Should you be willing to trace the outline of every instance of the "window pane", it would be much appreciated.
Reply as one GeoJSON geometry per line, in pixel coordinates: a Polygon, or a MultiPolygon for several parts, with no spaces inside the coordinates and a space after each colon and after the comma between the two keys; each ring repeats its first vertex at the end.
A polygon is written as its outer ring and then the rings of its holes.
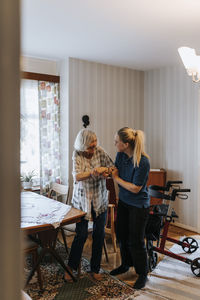
{"type": "Polygon", "coordinates": [[[25,80],[25,79],[21,81],[21,142],[21,148],[20,152],[21,164],[21,174],[24,173],[35,171],[36,176],[39,180],[40,174],[40,151],[39,128],[39,115],[38,92],[38,81],[32,80],[25,80]]]}

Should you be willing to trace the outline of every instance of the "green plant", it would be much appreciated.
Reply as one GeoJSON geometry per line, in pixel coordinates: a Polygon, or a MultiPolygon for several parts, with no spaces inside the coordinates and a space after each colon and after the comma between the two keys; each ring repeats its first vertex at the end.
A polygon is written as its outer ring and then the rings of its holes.
{"type": "Polygon", "coordinates": [[[21,181],[24,182],[32,182],[33,178],[36,176],[35,171],[34,169],[33,171],[26,173],[28,174],[25,173],[21,175],[21,181]]]}

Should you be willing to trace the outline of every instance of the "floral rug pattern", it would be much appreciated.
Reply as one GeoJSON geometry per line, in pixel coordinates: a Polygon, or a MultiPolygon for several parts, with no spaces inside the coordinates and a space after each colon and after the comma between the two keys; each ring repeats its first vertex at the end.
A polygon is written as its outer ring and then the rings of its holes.
{"type": "MultiPolygon", "coordinates": [[[[36,273],[28,285],[25,290],[30,296],[33,300],[54,300],[52,299],[58,300],[67,299],[74,300],[72,299],[81,300],[111,299],[120,300],[129,299],[133,299],[137,292],[131,287],[119,280],[109,275],[108,272],[101,270],[101,273],[103,273],[103,280],[97,281],[92,278],[90,274],[90,268],[88,260],[82,257],[81,275],[76,283],[65,283],[63,280],[63,276],[64,272],[61,266],[56,263],[51,261],[51,257],[46,257],[41,265],[41,270],[43,281],[43,291],[40,292],[36,273]]],[[[65,250],[62,245],[58,244],[57,250],[63,259],[67,265],[67,259],[65,250]]],[[[25,275],[26,277],[31,267],[31,261],[29,256],[27,259],[27,266],[25,270],[25,275]]]]}

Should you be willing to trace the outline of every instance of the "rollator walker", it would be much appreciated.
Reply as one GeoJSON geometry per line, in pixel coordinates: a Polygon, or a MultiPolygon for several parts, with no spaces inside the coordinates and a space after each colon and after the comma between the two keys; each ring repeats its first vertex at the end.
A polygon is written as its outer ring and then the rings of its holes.
{"type": "Polygon", "coordinates": [[[165,249],[166,240],[181,246],[185,253],[192,253],[196,251],[199,247],[197,242],[194,238],[190,237],[186,237],[182,240],[177,240],[168,236],[168,231],[170,223],[175,221],[173,220],[179,216],[175,212],[172,206],[173,201],[175,201],[177,197],[184,200],[188,198],[187,192],[190,192],[190,189],[181,189],[179,185],[183,181],[168,181],[165,187],[154,185],[148,186],[149,196],[157,198],[162,199],[163,204],[153,205],[150,208],[150,212],[145,234],[146,236],[146,242],[148,257],[149,270],[150,272],[156,267],[158,259],[158,253],[160,253],[178,260],[190,265],[192,271],[195,276],[200,277],[200,257],[196,258],[192,260],[188,258],[171,252],[165,249]],[[155,247],[154,245],[153,241],[157,241],[157,245],[155,247]]]}

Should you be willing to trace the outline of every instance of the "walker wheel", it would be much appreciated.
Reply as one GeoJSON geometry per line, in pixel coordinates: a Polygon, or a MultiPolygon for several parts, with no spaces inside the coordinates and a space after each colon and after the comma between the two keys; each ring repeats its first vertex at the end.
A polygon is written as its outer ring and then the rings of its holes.
{"type": "Polygon", "coordinates": [[[158,259],[158,254],[156,252],[152,251],[151,252],[149,255],[149,262],[148,260],[149,267],[149,271],[152,272],[156,267],[158,259]]]}
{"type": "Polygon", "coordinates": [[[199,257],[195,259],[191,262],[191,269],[194,275],[198,277],[200,277],[200,257],[199,257]]]}
{"type": "Polygon", "coordinates": [[[198,248],[198,244],[196,240],[191,237],[187,237],[185,238],[181,241],[182,243],[182,249],[187,253],[191,253],[195,252],[198,248]]]}

